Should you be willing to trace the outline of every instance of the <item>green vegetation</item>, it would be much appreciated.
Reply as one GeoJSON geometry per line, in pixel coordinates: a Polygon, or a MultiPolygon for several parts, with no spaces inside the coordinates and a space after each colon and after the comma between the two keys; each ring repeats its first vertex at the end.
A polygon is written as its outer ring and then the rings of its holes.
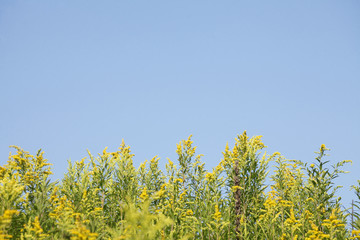
{"type": "MultiPolygon", "coordinates": [[[[123,142],[116,153],[104,151],[97,157],[92,155],[74,163],[69,162],[68,169],[61,182],[50,182],[51,166],[40,151],[33,155],[15,146],[16,154],[10,154],[8,162],[0,168],[0,239],[247,239],[360,239],[360,216],[355,212],[350,216],[353,220],[353,226],[347,227],[348,212],[344,210],[335,194],[338,188],[333,181],[343,173],[342,167],[350,161],[342,161],[332,166],[325,160],[327,148],[322,144],[313,164],[308,165],[300,161],[286,160],[278,151],[270,156],[261,152],[265,147],[260,136],[249,138],[245,132],[236,138],[235,146],[231,149],[227,145],[223,153],[223,160],[211,171],[207,171],[191,140],[191,136],[177,145],[178,165],[169,160],[163,172],[159,167],[159,158],[155,157],[148,162],[142,163],[138,168],[134,168],[130,147],[123,142]],[[268,174],[270,161],[276,169],[268,174]],[[265,185],[266,179],[271,179],[271,184],[265,185]]],[[[360,180],[357,186],[353,186],[357,197],[355,207],[360,208],[360,180]]]]}

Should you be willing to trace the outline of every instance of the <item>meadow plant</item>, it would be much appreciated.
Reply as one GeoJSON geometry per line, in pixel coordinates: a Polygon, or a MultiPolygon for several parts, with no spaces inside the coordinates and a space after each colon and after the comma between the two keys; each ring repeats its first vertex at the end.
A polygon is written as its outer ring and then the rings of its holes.
{"type": "Polygon", "coordinates": [[[352,187],[357,197],[354,202],[355,211],[349,212],[340,205],[340,198],[336,196],[336,191],[340,186],[335,185],[335,179],[345,172],[341,168],[350,161],[341,161],[332,165],[326,159],[328,149],[322,144],[313,163],[307,163],[297,160],[289,160],[277,152],[269,154],[263,151],[266,147],[259,136],[249,138],[245,132],[236,138],[233,148],[226,145],[222,159],[212,170],[206,170],[202,155],[197,153],[191,137],[178,143],[176,147],[177,159],[168,159],[163,169],[160,166],[161,160],[156,156],[135,168],[133,161],[134,154],[123,141],[117,151],[109,152],[105,149],[95,157],[89,151],[87,157],[75,162],[69,161],[67,171],[61,181],[50,181],[51,166],[40,149],[34,156],[15,145],[15,154],[10,153],[7,163],[0,167],[0,239],[127,239],[281,239],[285,240],[332,239],[360,239],[360,207],[360,181],[352,187]]]}

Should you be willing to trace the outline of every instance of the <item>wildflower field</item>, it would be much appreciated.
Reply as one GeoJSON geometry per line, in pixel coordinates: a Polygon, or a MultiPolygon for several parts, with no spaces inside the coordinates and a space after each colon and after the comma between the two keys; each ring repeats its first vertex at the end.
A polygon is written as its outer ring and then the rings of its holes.
{"type": "MultiPolygon", "coordinates": [[[[226,146],[222,159],[212,171],[207,171],[201,155],[196,155],[196,148],[191,140],[191,136],[177,144],[178,161],[168,160],[165,169],[161,170],[159,166],[159,158],[155,157],[143,163],[138,167],[134,166],[130,147],[123,142],[117,152],[109,152],[105,150],[97,156],[91,155],[73,163],[69,161],[68,170],[61,181],[52,182],[49,177],[52,173],[50,165],[40,150],[34,155],[14,146],[16,153],[10,153],[8,162],[0,167],[0,239],[172,239],[314,239],[360,239],[360,218],[356,211],[350,211],[342,206],[336,194],[337,189],[334,180],[345,172],[341,168],[350,161],[342,161],[332,165],[326,160],[326,145],[321,145],[313,163],[306,163],[296,160],[287,160],[278,152],[270,155],[263,153],[264,145],[260,136],[249,138],[245,132],[236,138],[235,147],[226,146]]],[[[357,197],[354,210],[358,210],[360,198],[360,181],[352,187],[357,197]]]]}

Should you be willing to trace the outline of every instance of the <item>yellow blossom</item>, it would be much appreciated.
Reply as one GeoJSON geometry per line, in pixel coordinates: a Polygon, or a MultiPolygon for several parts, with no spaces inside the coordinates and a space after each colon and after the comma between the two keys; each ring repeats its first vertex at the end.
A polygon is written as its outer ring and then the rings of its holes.
{"type": "Polygon", "coordinates": [[[222,215],[221,216],[221,211],[220,213],[217,203],[215,206],[215,213],[213,215],[213,219],[217,221],[219,221],[220,220],[222,215]]]}
{"type": "Polygon", "coordinates": [[[141,199],[144,200],[148,198],[147,189],[145,186],[140,196],[141,199]]]}
{"type": "Polygon", "coordinates": [[[176,178],[178,179],[175,179],[174,183],[180,182],[181,184],[183,181],[184,180],[180,178],[176,178]]]}
{"type": "Polygon", "coordinates": [[[243,188],[239,186],[232,186],[232,192],[236,192],[238,190],[242,190],[243,188]]]}
{"type": "Polygon", "coordinates": [[[326,147],[325,145],[326,144],[322,144],[320,148],[320,151],[322,152],[328,149],[326,147]]]}
{"type": "Polygon", "coordinates": [[[207,180],[208,181],[214,180],[214,174],[209,172],[208,172],[205,177],[207,180]]]}
{"type": "Polygon", "coordinates": [[[180,200],[182,200],[182,199],[186,194],[187,193],[186,190],[180,194],[180,200]]]}
{"type": "Polygon", "coordinates": [[[193,215],[193,211],[190,209],[186,211],[186,215],[190,216],[193,215]]]}
{"type": "Polygon", "coordinates": [[[168,162],[171,168],[172,166],[173,168],[174,163],[169,159],[168,158],[168,162]]]}

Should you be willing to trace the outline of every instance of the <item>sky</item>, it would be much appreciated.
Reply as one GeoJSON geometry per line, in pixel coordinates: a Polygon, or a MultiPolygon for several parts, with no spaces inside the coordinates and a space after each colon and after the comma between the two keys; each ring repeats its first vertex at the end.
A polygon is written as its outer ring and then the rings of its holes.
{"type": "Polygon", "coordinates": [[[110,1],[35,1],[1,0],[0,7],[0,165],[5,165],[13,144],[35,154],[38,149],[45,151],[45,156],[53,165],[54,179],[60,179],[66,171],[68,160],[75,161],[87,156],[87,149],[95,156],[108,146],[108,151],[115,151],[123,140],[133,149],[135,166],[157,154],[160,158],[160,164],[164,165],[168,159],[176,160],[176,144],[191,134],[198,154],[204,154],[203,160],[208,170],[218,165],[227,142],[233,147],[235,137],[246,129],[249,136],[262,135],[268,153],[280,152],[287,158],[312,163],[322,143],[331,149],[328,159],[332,165],[341,160],[351,159],[354,164],[343,169],[351,172],[338,178],[336,183],[345,186],[338,194],[346,206],[355,196],[349,189],[360,177],[359,141],[360,129],[360,0],[248,1],[237,0],[219,1],[206,0],[159,1],[110,1]]]}

